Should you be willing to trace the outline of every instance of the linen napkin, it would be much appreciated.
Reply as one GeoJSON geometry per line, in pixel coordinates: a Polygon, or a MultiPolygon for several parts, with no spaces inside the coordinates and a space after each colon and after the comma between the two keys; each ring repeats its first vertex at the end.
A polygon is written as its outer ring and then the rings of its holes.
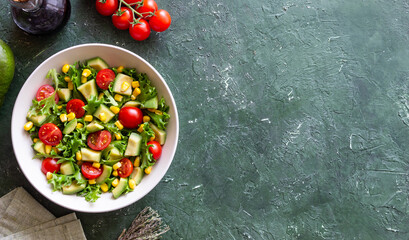
{"type": "Polygon", "coordinates": [[[40,204],[29,194],[22,188],[20,187],[13,190],[0,198],[0,240],[33,239],[37,239],[50,240],[54,239],[69,240],[86,239],[80,222],[76,217],[75,212],[62,217],[57,218],[40,204]]]}

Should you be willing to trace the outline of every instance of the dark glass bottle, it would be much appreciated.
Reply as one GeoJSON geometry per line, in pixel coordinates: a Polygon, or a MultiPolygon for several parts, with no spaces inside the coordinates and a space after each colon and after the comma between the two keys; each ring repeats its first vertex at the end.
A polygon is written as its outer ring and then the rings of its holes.
{"type": "Polygon", "coordinates": [[[69,18],[71,9],[70,0],[8,0],[11,4],[12,11],[12,16],[14,21],[18,27],[28,33],[33,34],[44,34],[49,33],[60,28],[65,25],[69,18]]]}

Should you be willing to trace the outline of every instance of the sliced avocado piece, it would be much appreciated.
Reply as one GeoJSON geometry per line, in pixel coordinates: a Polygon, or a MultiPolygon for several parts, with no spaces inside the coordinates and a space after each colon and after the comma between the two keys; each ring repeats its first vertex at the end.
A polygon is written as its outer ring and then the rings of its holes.
{"type": "Polygon", "coordinates": [[[103,69],[109,68],[108,64],[101,58],[100,57],[96,57],[91,59],[90,59],[86,61],[86,64],[91,67],[99,71],[103,69]]]}
{"type": "Polygon", "coordinates": [[[72,93],[72,91],[70,89],[66,88],[60,88],[62,89],[58,89],[57,92],[58,95],[60,100],[64,100],[62,101],[67,102],[70,100],[72,93]]]}
{"type": "Polygon", "coordinates": [[[159,98],[155,97],[153,98],[152,98],[146,101],[142,106],[142,108],[157,109],[158,107],[158,99],[159,98]]]}
{"type": "Polygon", "coordinates": [[[129,101],[125,103],[122,107],[129,107],[129,106],[133,107],[137,107],[141,106],[141,103],[137,101],[129,101]]]}
{"type": "Polygon", "coordinates": [[[107,165],[103,165],[103,171],[101,175],[97,178],[96,177],[96,182],[97,184],[101,184],[105,182],[110,176],[112,171],[112,167],[107,165]]]}
{"type": "Polygon", "coordinates": [[[113,150],[112,148],[109,154],[108,160],[112,160],[110,161],[116,160],[124,158],[123,157],[119,150],[118,149],[114,147],[113,150]]]}
{"type": "Polygon", "coordinates": [[[132,85],[133,78],[124,74],[120,73],[119,72],[114,81],[113,90],[113,92],[124,95],[126,95],[130,96],[132,93],[132,89],[131,85],[132,85]],[[129,88],[126,89],[128,90],[122,91],[122,85],[125,81],[126,82],[129,84],[129,88]]]}
{"type": "Polygon", "coordinates": [[[91,80],[83,84],[77,88],[87,100],[91,98],[93,96],[97,97],[98,93],[97,87],[95,81],[96,80],[91,80]]]}
{"type": "Polygon", "coordinates": [[[45,145],[42,141],[38,140],[34,145],[33,147],[34,149],[35,150],[40,153],[45,154],[45,145]]]}
{"type": "Polygon", "coordinates": [[[46,120],[47,116],[43,115],[30,115],[32,116],[27,115],[27,119],[30,121],[32,121],[34,125],[39,126],[41,126],[44,122],[46,120]]]}
{"type": "Polygon", "coordinates": [[[153,123],[149,123],[149,125],[154,132],[155,134],[155,140],[160,143],[159,144],[163,145],[165,143],[166,139],[166,133],[165,131],[160,129],[155,125],[153,123]]]}
{"type": "Polygon", "coordinates": [[[120,178],[119,183],[112,191],[114,198],[118,198],[126,189],[128,184],[128,178],[120,178]]]}
{"type": "Polygon", "coordinates": [[[68,122],[66,126],[65,126],[63,130],[63,134],[69,134],[76,129],[77,124],[77,120],[75,117],[74,119],[68,122]]]}
{"type": "Polygon", "coordinates": [[[101,125],[95,121],[93,121],[86,126],[86,130],[91,133],[94,132],[101,130],[105,129],[103,128],[105,127],[101,125]]]}
{"type": "Polygon", "coordinates": [[[128,140],[128,142],[126,150],[124,155],[127,156],[135,156],[139,155],[142,141],[142,136],[136,133],[132,132],[128,140]]]}
{"type": "Polygon", "coordinates": [[[112,111],[110,111],[108,107],[103,104],[101,104],[94,113],[93,115],[96,117],[104,123],[106,123],[110,121],[115,115],[112,111]],[[107,118],[103,121],[100,118],[100,114],[103,113],[104,113],[106,117],[107,118]]]}
{"type": "Polygon", "coordinates": [[[75,169],[73,164],[72,161],[66,161],[62,163],[61,162],[60,170],[61,174],[66,175],[71,175],[75,173],[75,169]]]}
{"type": "Polygon", "coordinates": [[[133,171],[129,177],[131,178],[129,179],[134,179],[134,180],[137,186],[141,181],[143,176],[144,176],[144,172],[141,167],[135,167],[133,171]]]}
{"type": "Polygon", "coordinates": [[[87,183],[85,182],[82,184],[78,184],[76,180],[75,180],[70,184],[72,185],[67,186],[63,186],[62,189],[63,194],[65,194],[69,195],[74,194],[81,191],[86,188],[87,183]]]}
{"type": "Polygon", "coordinates": [[[101,153],[100,151],[96,151],[88,148],[81,148],[82,160],[83,161],[95,162],[99,162],[101,158],[101,153]]]}

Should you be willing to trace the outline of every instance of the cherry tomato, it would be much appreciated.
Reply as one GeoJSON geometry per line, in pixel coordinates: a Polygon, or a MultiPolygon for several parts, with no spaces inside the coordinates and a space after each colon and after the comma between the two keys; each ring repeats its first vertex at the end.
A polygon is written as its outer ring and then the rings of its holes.
{"type": "Polygon", "coordinates": [[[143,0],[124,0],[125,2],[134,7],[138,7],[136,6],[143,0]]]}
{"type": "MultiPolygon", "coordinates": [[[[51,86],[52,85],[46,84],[42,86],[38,89],[36,96],[36,100],[39,101],[43,100],[43,99],[47,98],[52,95],[55,91],[55,89],[51,86]]],[[[59,99],[58,94],[55,94],[55,102],[58,103],[59,99]]]]}
{"type": "Polygon", "coordinates": [[[51,123],[46,123],[40,127],[38,134],[39,135],[39,139],[45,144],[54,146],[59,144],[62,138],[62,133],[61,131],[55,124],[51,123]]]}
{"type": "Polygon", "coordinates": [[[83,162],[81,166],[81,171],[85,178],[90,179],[94,179],[98,177],[102,174],[102,168],[96,168],[92,166],[92,163],[88,162],[83,162]]]}
{"type": "Polygon", "coordinates": [[[85,112],[85,109],[83,108],[85,105],[85,104],[82,100],[78,99],[72,99],[67,103],[66,108],[67,113],[71,113],[71,112],[75,113],[76,118],[80,118],[84,116],[85,112]]]}
{"type": "MultiPolygon", "coordinates": [[[[141,13],[144,19],[149,19],[152,12],[153,14],[158,8],[157,3],[153,0],[143,0],[143,1],[143,5],[137,8],[136,7],[137,12],[141,13]]],[[[142,1],[142,0],[141,0],[138,2],[142,1]]]]}
{"type": "Polygon", "coordinates": [[[167,11],[162,9],[155,11],[155,15],[150,18],[149,23],[151,29],[157,32],[162,32],[168,29],[171,23],[171,17],[167,11]]]}
{"type": "Polygon", "coordinates": [[[119,111],[118,116],[118,118],[121,123],[124,127],[132,129],[132,128],[136,128],[138,125],[142,123],[143,119],[143,115],[142,111],[138,108],[134,107],[124,107],[119,111]]]}
{"type": "Polygon", "coordinates": [[[130,9],[126,7],[121,7],[120,11],[116,12],[113,16],[112,14],[112,19],[113,25],[117,28],[121,30],[125,30],[129,28],[130,24],[133,20],[133,15],[130,9]]]}
{"type": "Polygon", "coordinates": [[[127,177],[131,174],[133,170],[133,166],[132,162],[128,159],[127,158],[123,158],[121,161],[120,159],[121,167],[117,169],[118,173],[118,176],[122,178],[126,178],[127,177]]]}
{"type": "Polygon", "coordinates": [[[103,131],[99,131],[92,133],[90,133],[87,138],[87,143],[90,148],[97,151],[105,149],[111,142],[111,136],[110,132],[106,130],[101,130],[103,131]]]}
{"type": "Polygon", "coordinates": [[[152,145],[149,148],[149,150],[152,154],[154,159],[157,160],[159,159],[162,153],[162,148],[160,144],[156,141],[149,141],[147,144],[147,146],[152,145]]]}
{"type": "Polygon", "coordinates": [[[139,22],[135,24],[131,24],[129,28],[129,32],[132,38],[138,41],[142,41],[148,38],[150,34],[151,31],[149,25],[147,21],[143,19],[138,19],[139,22]]]}
{"type": "Polygon", "coordinates": [[[57,164],[57,159],[53,158],[45,158],[42,162],[41,167],[41,171],[45,174],[47,174],[47,172],[51,172],[52,173],[61,171],[60,170],[60,164],[57,164]]]}
{"type": "Polygon", "coordinates": [[[99,13],[104,16],[110,16],[115,13],[115,12],[118,8],[118,0],[96,0],[96,9],[98,12],[99,13]]]}
{"type": "Polygon", "coordinates": [[[115,77],[115,72],[110,69],[103,69],[98,72],[96,76],[96,82],[99,87],[104,90],[107,90],[109,87],[110,83],[114,81],[115,77]]]}

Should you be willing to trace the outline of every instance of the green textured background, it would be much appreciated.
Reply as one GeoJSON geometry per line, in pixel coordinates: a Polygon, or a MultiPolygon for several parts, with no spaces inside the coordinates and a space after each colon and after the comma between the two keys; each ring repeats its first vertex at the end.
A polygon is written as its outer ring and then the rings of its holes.
{"type": "Polygon", "coordinates": [[[158,186],[139,202],[118,211],[102,214],[77,213],[82,223],[88,239],[114,239],[146,205],[156,209],[171,228],[163,239],[409,239],[408,192],[409,170],[409,4],[406,0],[288,1],[253,0],[219,1],[211,0],[173,1],[157,0],[159,7],[169,10],[173,21],[169,31],[153,35],[145,42],[136,42],[124,31],[115,30],[108,17],[98,15],[91,0],[73,0],[71,19],[61,31],[45,36],[28,36],[17,28],[12,21],[8,4],[3,1],[0,6],[0,37],[10,45],[16,56],[16,75],[0,113],[0,152],[1,156],[0,179],[0,196],[18,186],[23,186],[54,214],[60,216],[71,212],[54,204],[37,193],[22,174],[14,157],[10,136],[11,112],[19,90],[30,73],[44,60],[58,51],[77,44],[96,42],[113,44],[130,50],[146,59],[163,75],[174,95],[180,115],[180,138],[177,152],[168,173],[158,186]]]}

